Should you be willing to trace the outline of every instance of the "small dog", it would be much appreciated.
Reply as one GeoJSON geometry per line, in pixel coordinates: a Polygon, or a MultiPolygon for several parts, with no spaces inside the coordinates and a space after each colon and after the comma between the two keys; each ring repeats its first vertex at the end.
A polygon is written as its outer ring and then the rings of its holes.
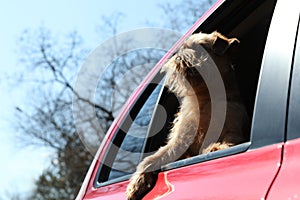
{"type": "Polygon", "coordinates": [[[164,165],[177,160],[197,155],[200,153],[206,153],[223,149],[244,142],[248,139],[245,134],[248,123],[248,117],[244,106],[241,99],[235,77],[234,69],[230,60],[230,50],[240,42],[235,38],[230,39],[217,32],[210,33],[212,34],[198,33],[189,37],[170,60],[163,66],[162,71],[166,73],[166,84],[169,88],[169,90],[181,98],[181,105],[179,110],[173,123],[173,127],[169,134],[168,140],[166,145],[162,147],[154,154],[145,158],[138,166],[136,171],[131,178],[127,188],[126,195],[128,200],[135,200],[142,199],[154,186],[156,182],[159,168],[164,165]],[[214,62],[220,74],[224,84],[226,93],[225,101],[227,100],[226,105],[226,118],[219,139],[201,150],[203,143],[205,137],[211,121],[211,100],[210,93],[203,77],[199,72],[203,71],[209,74],[213,64],[208,58],[210,56],[214,62]]]}

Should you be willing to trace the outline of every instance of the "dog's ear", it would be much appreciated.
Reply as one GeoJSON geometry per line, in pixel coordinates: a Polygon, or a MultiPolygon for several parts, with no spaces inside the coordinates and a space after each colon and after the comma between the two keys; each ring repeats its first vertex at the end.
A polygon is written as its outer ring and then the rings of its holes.
{"type": "Polygon", "coordinates": [[[239,44],[240,43],[238,39],[236,38],[231,38],[229,39],[219,33],[214,33],[216,34],[216,38],[213,43],[212,48],[213,52],[218,55],[222,55],[228,51],[232,46],[235,46],[239,44]]]}

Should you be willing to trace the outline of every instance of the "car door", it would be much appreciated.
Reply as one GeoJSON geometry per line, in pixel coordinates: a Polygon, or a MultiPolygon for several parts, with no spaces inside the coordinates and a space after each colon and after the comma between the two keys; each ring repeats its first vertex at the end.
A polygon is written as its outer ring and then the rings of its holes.
{"type": "MultiPolygon", "coordinates": [[[[265,198],[276,175],[279,171],[285,134],[288,93],[294,41],[297,25],[294,15],[287,14],[292,3],[288,4],[282,0],[247,0],[238,0],[236,1],[219,1],[209,15],[204,15],[187,33],[184,37],[188,37],[192,33],[201,31],[206,32],[217,30],[227,35],[237,36],[241,42],[241,49],[237,54],[237,73],[242,95],[252,121],[248,142],[226,149],[177,161],[162,167],[155,187],[142,199],[261,199],[265,198]],[[282,37],[284,34],[289,34],[283,41],[282,37]]],[[[106,142],[100,147],[95,159],[92,164],[82,188],[78,199],[125,199],[125,192],[129,178],[142,158],[152,153],[164,144],[166,138],[180,101],[163,87],[163,74],[157,73],[162,65],[157,65],[125,108],[117,120],[112,126],[107,135],[106,142]],[[165,114],[163,124],[158,127],[162,114],[165,114]],[[159,113],[161,107],[166,113],[159,113]],[[134,134],[137,129],[140,135],[134,134]]]]}

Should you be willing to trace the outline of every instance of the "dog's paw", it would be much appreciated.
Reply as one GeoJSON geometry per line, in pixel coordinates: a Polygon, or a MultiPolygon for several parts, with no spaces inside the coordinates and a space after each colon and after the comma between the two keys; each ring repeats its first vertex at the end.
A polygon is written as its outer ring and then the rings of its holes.
{"type": "Polygon", "coordinates": [[[224,143],[216,142],[218,143],[213,143],[211,144],[206,148],[202,151],[203,154],[216,151],[228,148],[234,145],[232,143],[228,143],[222,142],[224,143]]]}
{"type": "Polygon", "coordinates": [[[132,177],[128,186],[127,187],[126,194],[127,200],[141,200],[154,186],[156,182],[157,178],[157,172],[144,172],[140,173],[136,172],[132,177]]]}

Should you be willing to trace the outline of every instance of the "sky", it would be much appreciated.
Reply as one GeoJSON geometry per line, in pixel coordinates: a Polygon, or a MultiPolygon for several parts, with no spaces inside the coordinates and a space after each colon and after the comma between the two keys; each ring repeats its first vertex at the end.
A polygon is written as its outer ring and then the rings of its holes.
{"type": "MultiPolygon", "coordinates": [[[[166,0],[153,0],[149,1],[131,0],[122,1],[112,0],[108,1],[98,0],[43,0],[28,0],[24,1],[18,0],[10,0],[8,1],[0,1],[0,24],[1,28],[0,35],[0,89],[1,93],[0,104],[0,188],[0,199],[5,199],[16,191],[21,194],[25,194],[32,189],[34,181],[47,166],[51,158],[52,153],[49,149],[43,148],[19,146],[16,136],[16,131],[13,127],[15,106],[20,105],[26,105],[26,101],[29,97],[27,93],[26,86],[10,84],[4,77],[7,75],[11,76],[19,70],[18,55],[17,56],[18,44],[18,39],[23,31],[27,29],[35,30],[42,26],[44,26],[56,34],[66,34],[76,29],[82,37],[85,43],[92,49],[99,45],[105,39],[96,34],[96,27],[100,24],[103,15],[108,16],[117,12],[122,12],[126,16],[121,20],[120,29],[121,32],[149,26],[147,20],[153,22],[159,22],[162,16],[162,12],[157,5],[168,1],[166,0]]],[[[169,0],[168,2],[176,3],[182,0],[169,0]]]]}

